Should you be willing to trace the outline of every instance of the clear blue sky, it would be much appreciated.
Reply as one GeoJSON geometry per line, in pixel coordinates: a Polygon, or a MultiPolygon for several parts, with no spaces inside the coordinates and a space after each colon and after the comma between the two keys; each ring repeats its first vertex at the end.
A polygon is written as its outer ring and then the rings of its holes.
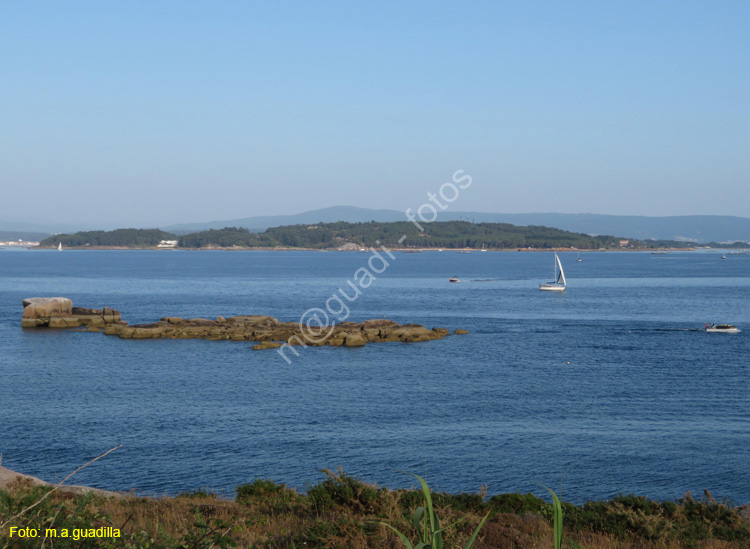
{"type": "Polygon", "coordinates": [[[454,210],[504,212],[581,212],[654,215],[719,214],[750,216],[750,46],[750,4],[743,2],[366,2],[101,2],[6,2],[0,10],[0,219],[57,222],[70,219],[144,226],[297,212],[334,205],[403,209],[418,206],[459,168],[472,175],[475,181],[452,206],[454,210]]]}

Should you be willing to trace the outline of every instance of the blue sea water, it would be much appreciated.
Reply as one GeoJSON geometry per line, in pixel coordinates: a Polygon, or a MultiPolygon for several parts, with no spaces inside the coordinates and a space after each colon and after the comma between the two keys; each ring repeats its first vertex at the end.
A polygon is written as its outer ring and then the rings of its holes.
{"type": "Polygon", "coordinates": [[[718,253],[585,253],[577,263],[573,252],[560,254],[570,286],[562,296],[538,291],[537,284],[552,279],[553,261],[550,253],[496,252],[460,254],[451,251],[399,254],[350,307],[351,321],[378,318],[472,331],[469,335],[416,344],[381,343],[359,348],[305,348],[289,365],[273,351],[252,351],[248,342],[188,340],[123,340],[98,333],[20,329],[21,299],[38,296],[67,296],[78,306],[117,308],[132,325],[166,316],[209,317],[266,313],[285,321],[297,321],[307,308],[324,307],[327,299],[368,262],[369,254],[302,252],[5,251],[0,252],[0,452],[6,467],[54,481],[116,444],[123,447],[80,472],[71,482],[153,495],[206,487],[231,496],[234,486],[263,476],[301,489],[322,479],[319,469],[342,467],[347,473],[394,488],[413,485],[401,470],[425,475],[433,488],[447,491],[532,492],[544,494],[537,482],[561,491],[564,499],[578,503],[628,493],[669,500],[706,489],[740,504],[750,500],[750,254],[721,259],[718,253]],[[704,333],[705,322],[729,322],[745,329],[738,335],[704,333]],[[463,282],[447,283],[454,274],[463,282]]]}

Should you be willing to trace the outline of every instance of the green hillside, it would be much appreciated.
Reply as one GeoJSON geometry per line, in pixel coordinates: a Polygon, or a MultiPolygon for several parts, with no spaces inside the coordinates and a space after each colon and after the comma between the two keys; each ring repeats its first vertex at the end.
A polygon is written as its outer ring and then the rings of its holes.
{"type": "MultiPolygon", "coordinates": [[[[291,248],[336,249],[345,246],[352,247],[425,248],[460,249],[464,248],[517,249],[523,248],[544,249],[573,247],[583,249],[620,248],[620,238],[612,236],[593,236],[540,226],[517,226],[505,223],[473,223],[466,221],[452,221],[416,224],[408,221],[392,222],[371,222],[356,223],[343,222],[280,226],[256,234],[244,228],[230,227],[208,230],[179,236],[156,229],[120,229],[113,231],[93,231],[55,235],[42,241],[40,246],[56,246],[60,242],[65,247],[122,247],[145,248],[157,246],[161,240],[178,240],[179,248],[291,248]]],[[[645,249],[664,247],[689,247],[685,242],[663,241],[631,241],[628,248],[645,249]]]]}
{"type": "Polygon", "coordinates": [[[92,231],[78,232],[74,234],[57,234],[42,240],[39,246],[56,246],[60,243],[65,247],[90,247],[94,246],[105,247],[131,247],[135,248],[154,247],[162,240],[176,240],[178,236],[158,229],[117,229],[112,231],[92,231]]]}

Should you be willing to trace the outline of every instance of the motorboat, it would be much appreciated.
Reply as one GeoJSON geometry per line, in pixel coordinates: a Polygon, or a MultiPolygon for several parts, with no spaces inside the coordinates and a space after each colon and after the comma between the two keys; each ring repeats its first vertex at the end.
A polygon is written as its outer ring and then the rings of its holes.
{"type": "Polygon", "coordinates": [[[718,325],[714,324],[705,324],[705,331],[708,333],[740,333],[741,330],[732,325],[728,324],[722,324],[718,325]]]}
{"type": "Polygon", "coordinates": [[[449,278],[449,282],[453,283],[457,283],[461,281],[460,280],[458,277],[454,276],[454,277],[449,278]]]}

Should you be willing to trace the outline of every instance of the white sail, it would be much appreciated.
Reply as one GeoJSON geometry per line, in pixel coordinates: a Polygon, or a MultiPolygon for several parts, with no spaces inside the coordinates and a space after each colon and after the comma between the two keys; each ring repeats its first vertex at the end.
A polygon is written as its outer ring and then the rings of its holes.
{"type": "Polygon", "coordinates": [[[563,292],[566,288],[566,281],[560,260],[556,252],[554,255],[554,281],[550,283],[540,284],[540,290],[545,291],[563,292]]]}
{"type": "Polygon", "coordinates": [[[63,247],[62,249],[62,243],[60,242],[58,246],[58,251],[62,251],[63,247]]]}
{"type": "Polygon", "coordinates": [[[556,253],[555,256],[556,264],[556,268],[559,268],[559,274],[557,277],[556,282],[561,285],[566,286],[566,281],[561,263],[559,258],[556,253]]]}

